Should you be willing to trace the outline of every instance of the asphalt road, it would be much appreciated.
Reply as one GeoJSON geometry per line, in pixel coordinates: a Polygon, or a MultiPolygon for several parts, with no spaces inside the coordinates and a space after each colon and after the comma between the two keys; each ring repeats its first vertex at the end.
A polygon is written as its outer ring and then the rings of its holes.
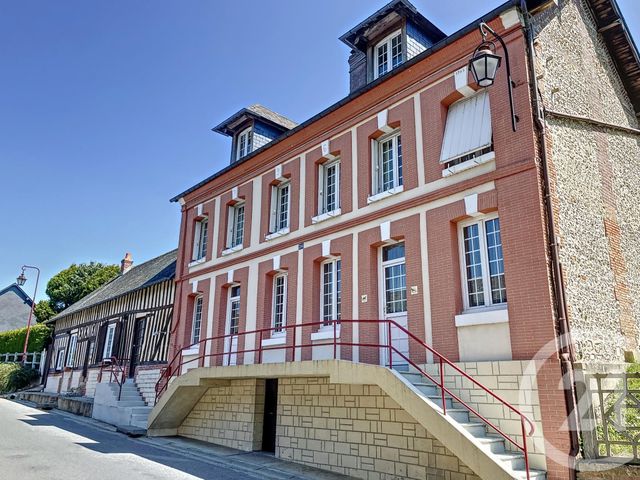
{"type": "MultiPolygon", "coordinates": [[[[54,411],[42,411],[4,399],[0,399],[0,480],[135,480],[139,479],[170,480],[216,479],[221,480],[274,478],[265,471],[251,473],[243,461],[241,469],[240,456],[233,457],[230,453],[226,458],[210,455],[211,461],[207,461],[207,454],[194,454],[171,447],[171,443],[162,444],[162,440],[148,439],[133,439],[102,427],[97,422],[54,411]],[[238,467],[234,468],[234,458],[237,463],[238,467]]],[[[290,474],[286,478],[312,478],[290,474]]]]}

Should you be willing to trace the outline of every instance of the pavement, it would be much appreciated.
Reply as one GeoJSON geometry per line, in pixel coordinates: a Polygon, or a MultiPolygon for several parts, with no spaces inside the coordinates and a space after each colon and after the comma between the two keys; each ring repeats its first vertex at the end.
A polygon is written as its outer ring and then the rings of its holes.
{"type": "Polygon", "coordinates": [[[115,427],[94,420],[55,410],[41,411],[30,404],[0,398],[0,479],[5,480],[114,480],[194,480],[279,479],[343,480],[347,477],[277,459],[272,455],[260,452],[246,452],[179,437],[147,438],[131,438],[116,431],[115,427]]]}

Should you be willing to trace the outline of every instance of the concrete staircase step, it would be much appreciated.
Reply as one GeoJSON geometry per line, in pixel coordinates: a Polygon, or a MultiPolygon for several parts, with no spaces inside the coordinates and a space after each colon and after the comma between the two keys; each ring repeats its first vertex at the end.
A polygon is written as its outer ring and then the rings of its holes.
{"type": "MultiPolygon", "coordinates": [[[[427,398],[437,405],[442,408],[442,397],[439,395],[429,395],[427,398]]],[[[454,407],[452,398],[450,397],[445,397],[445,402],[447,410],[447,411],[450,409],[454,407]]]]}
{"type": "Polygon", "coordinates": [[[145,405],[144,401],[140,399],[139,400],[119,401],[117,402],[117,406],[120,407],[144,407],[145,405]]]}
{"type": "Polygon", "coordinates": [[[414,386],[418,388],[421,392],[428,396],[437,395],[439,389],[434,385],[426,383],[413,383],[414,386]]]}
{"type": "Polygon", "coordinates": [[[483,448],[493,453],[497,454],[501,454],[506,451],[505,442],[501,437],[489,436],[482,437],[476,437],[478,442],[481,446],[483,448]]]}
{"type": "Polygon", "coordinates": [[[479,422],[472,422],[468,423],[461,423],[459,424],[475,437],[486,437],[487,431],[486,424],[479,422]]]}
{"type": "MultiPolygon", "coordinates": [[[[538,470],[530,470],[530,480],[546,480],[546,472],[538,470]]],[[[522,470],[515,470],[516,477],[515,478],[519,480],[526,480],[527,478],[526,471],[522,470]]]]}
{"type": "Polygon", "coordinates": [[[132,407],[131,409],[131,413],[134,414],[144,414],[148,415],[152,410],[152,407],[148,407],[144,406],[146,407],[132,407]]]}
{"type": "Polygon", "coordinates": [[[525,467],[524,455],[519,453],[514,453],[508,452],[510,453],[500,453],[496,455],[502,462],[506,464],[514,470],[520,470],[524,471],[525,467]]]}
{"type": "Polygon", "coordinates": [[[448,408],[446,413],[454,420],[459,423],[470,423],[470,414],[468,410],[463,408],[448,408]]]}

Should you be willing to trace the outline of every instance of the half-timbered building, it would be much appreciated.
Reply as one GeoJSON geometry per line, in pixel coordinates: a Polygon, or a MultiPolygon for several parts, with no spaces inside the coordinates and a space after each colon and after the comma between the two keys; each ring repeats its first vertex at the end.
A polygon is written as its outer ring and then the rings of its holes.
{"type": "Polygon", "coordinates": [[[121,272],[119,276],[74,304],[50,320],[55,326],[45,390],[53,392],[75,392],[92,397],[99,381],[109,382],[110,377],[105,373],[114,363],[122,368],[126,377],[135,382],[146,403],[152,403],[154,399],[153,388],[162,367],[166,364],[174,299],[174,281],[176,254],[175,250],[133,267],[131,257],[128,253],[121,263],[121,272]]]}

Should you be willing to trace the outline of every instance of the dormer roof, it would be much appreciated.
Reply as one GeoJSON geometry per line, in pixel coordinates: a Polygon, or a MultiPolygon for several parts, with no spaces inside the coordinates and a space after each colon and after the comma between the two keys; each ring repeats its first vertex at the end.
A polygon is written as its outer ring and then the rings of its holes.
{"type": "Polygon", "coordinates": [[[426,34],[434,44],[448,36],[438,28],[424,16],[418,12],[417,8],[407,0],[393,0],[340,37],[340,40],[355,50],[365,51],[369,41],[385,28],[387,25],[393,22],[399,17],[404,17],[414,22],[424,34],[426,34]]]}
{"type": "Polygon", "coordinates": [[[259,104],[255,104],[240,110],[212,129],[213,131],[224,135],[231,136],[237,133],[237,129],[248,119],[257,119],[284,132],[295,128],[298,124],[287,118],[259,104]]]}

